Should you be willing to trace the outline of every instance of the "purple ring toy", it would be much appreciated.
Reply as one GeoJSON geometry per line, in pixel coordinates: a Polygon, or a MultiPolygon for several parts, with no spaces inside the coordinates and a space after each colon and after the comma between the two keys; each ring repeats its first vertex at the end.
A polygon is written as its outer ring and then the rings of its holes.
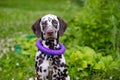
{"type": "Polygon", "coordinates": [[[37,40],[36,43],[37,48],[43,52],[44,52],[49,55],[59,55],[64,54],[65,50],[66,50],[65,46],[61,43],[59,43],[60,47],[60,50],[54,50],[46,48],[41,45],[41,41],[43,40],[39,39],[41,40],[37,40]]]}

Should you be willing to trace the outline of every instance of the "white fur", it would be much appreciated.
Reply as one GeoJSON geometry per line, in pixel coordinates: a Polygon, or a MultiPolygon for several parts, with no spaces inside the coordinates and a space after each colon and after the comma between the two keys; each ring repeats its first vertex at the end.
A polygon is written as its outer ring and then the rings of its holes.
{"type": "Polygon", "coordinates": [[[42,43],[45,48],[49,48],[50,47],[46,45],[44,40],[43,39],[42,43]]]}
{"type": "Polygon", "coordinates": [[[46,76],[48,75],[48,73],[49,61],[47,60],[47,56],[46,56],[43,62],[39,67],[43,66],[42,67],[42,73],[40,72],[38,72],[39,75],[46,76]],[[46,70],[46,72],[43,71],[46,70]]]}
{"type": "Polygon", "coordinates": [[[50,25],[52,25],[52,20],[55,19],[58,23],[57,32],[59,29],[59,21],[57,17],[57,16],[50,14],[46,15],[41,18],[40,26],[42,32],[44,33],[44,31],[42,27],[42,23],[41,22],[44,21],[42,22],[47,21],[48,25],[52,26],[50,25]]]}

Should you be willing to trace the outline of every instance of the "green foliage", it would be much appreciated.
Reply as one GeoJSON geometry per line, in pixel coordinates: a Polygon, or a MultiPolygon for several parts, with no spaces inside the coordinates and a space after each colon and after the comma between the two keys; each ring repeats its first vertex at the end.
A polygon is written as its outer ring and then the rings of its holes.
{"type": "MultiPolygon", "coordinates": [[[[75,16],[71,16],[77,13],[76,12],[79,10],[78,6],[74,5],[75,6],[71,6],[69,2],[62,0],[59,1],[59,2],[56,0],[49,1],[47,0],[27,0],[23,1],[25,0],[18,1],[20,0],[13,0],[11,3],[11,0],[0,0],[0,31],[1,35],[0,33],[0,38],[12,37],[17,36],[15,35],[21,33],[26,34],[32,34],[32,32],[31,27],[36,20],[42,16],[51,13],[49,14],[54,14],[61,17],[67,22],[69,19],[74,17],[75,16]],[[66,14],[68,12],[71,14],[66,14]]],[[[22,34],[18,35],[20,36],[22,34]]]]}
{"type": "Polygon", "coordinates": [[[116,64],[119,64],[119,61],[120,59],[115,59],[114,61],[111,55],[106,56],[102,56],[101,53],[97,53],[92,49],[88,47],[79,47],[79,49],[78,49],[79,51],[73,51],[69,58],[69,61],[67,58],[67,61],[69,65],[69,73],[71,77],[72,80],[75,80],[76,78],[79,79],[87,79],[87,78],[91,79],[95,78],[94,79],[99,77],[99,79],[100,79],[99,75],[100,77],[101,75],[102,79],[109,79],[111,77],[114,79],[112,80],[119,79],[119,76],[115,74],[112,73],[112,72],[114,69],[117,74],[120,73],[119,66],[120,68],[120,65],[116,66],[116,64]]]}
{"type": "Polygon", "coordinates": [[[35,76],[34,71],[34,60],[33,62],[34,58],[35,57],[29,57],[25,55],[14,54],[13,52],[8,52],[10,53],[4,54],[2,58],[0,58],[0,80],[24,80],[22,79],[27,80],[30,78],[28,77],[35,76]]]}
{"type": "Polygon", "coordinates": [[[34,45],[37,43],[35,43],[37,39],[38,38],[32,38],[35,36],[30,35],[32,36],[29,36],[18,38],[15,39],[16,43],[16,45],[15,52],[19,54],[19,53],[21,54],[30,55],[28,56],[33,56],[36,55],[32,53],[38,52],[37,51],[37,47],[34,45]]]}
{"type": "MultiPolygon", "coordinates": [[[[119,28],[120,22],[120,18],[119,14],[120,16],[119,10],[120,6],[119,5],[119,1],[117,0],[109,0],[111,1],[105,0],[86,0],[86,1],[82,10],[77,13],[79,14],[75,15],[75,19],[71,20],[70,22],[72,30],[71,29],[72,33],[71,33],[73,39],[76,38],[80,39],[79,40],[77,43],[77,44],[90,46],[94,48],[95,49],[101,49],[101,50],[105,49],[105,51],[108,49],[112,49],[114,51],[118,48],[117,44],[120,44],[119,42],[120,42],[118,34],[119,36],[120,34],[120,26],[119,28]],[[73,36],[72,34],[73,32],[74,34],[73,36]],[[78,34],[79,32],[79,36],[78,34]]],[[[105,54],[109,54],[111,53],[107,53],[105,54]]]]}
{"type": "Polygon", "coordinates": [[[119,0],[68,0],[66,1],[60,0],[58,4],[58,0],[53,0],[48,2],[48,0],[29,0],[24,1],[14,0],[11,3],[11,0],[1,0],[0,3],[0,80],[28,80],[28,78],[35,76],[34,67],[34,61],[35,53],[37,50],[35,46],[36,38],[33,37],[35,36],[30,36],[32,34],[31,25],[41,16],[50,13],[60,16],[66,21],[68,21],[68,27],[63,37],[60,38],[60,42],[61,42],[65,45],[67,49],[65,55],[71,80],[120,80],[119,73],[120,75],[120,36],[119,38],[120,32],[120,26],[119,28],[120,22],[120,13],[119,11],[120,7],[119,3],[120,4],[119,0]],[[24,35],[26,34],[29,35],[29,36],[24,35]]]}
{"type": "MultiPolygon", "coordinates": [[[[72,80],[78,79],[109,79],[111,77],[116,80],[120,79],[119,78],[120,69],[119,71],[120,66],[119,63],[120,63],[120,59],[113,59],[112,55],[104,56],[100,53],[98,53],[91,48],[86,46],[87,47],[83,47],[77,46],[71,49],[67,49],[65,56],[67,62],[69,73],[70,76],[72,80]]],[[[16,79],[20,80],[23,79],[27,80],[30,77],[35,76],[34,71],[34,60],[35,54],[34,54],[37,50],[35,46],[36,38],[32,38],[35,36],[25,36],[27,37],[22,37],[20,38],[16,37],[14,41],[16,42],[15,45],[19,45],[19,47],[17,48],[15,48],[15,53],[11,52],[7,53],[9,54],[4,54],[1,59],[0,68],[0,75],[3,77],[0,77],[0,79],[8,79],[6,78],[16,79]],[[15,75],[14,76],[16,70],[18,73],[15,75]],[[6,76],[6,77],[3,76],[6,74],[7,74],[6,76]],[[24,77],[22,76],[27,75],[24,77]],[[7,73],[9,73],[8,75],[7,73]],[[6,65],[3,65],[4,64],[6,65]]]]}
{"type": "MultiPolygon", "coordinates": [[[[120,67],[120,65],[118,65],[120,61],[120,59],[115,59],[115,61],[111,55],[105,56],[104,56],[100,53],[96,53],[94,50],[89,47],[82,47],[76,46],[75,48],[69,49],[66,52],[65,56],[67,61],[69,73],[70,76],[72,80],[77,79],[85,79],[90,78],[88,79],[97,78],[100,76],[105,79],[109,79],[111,76],[114,79],[120,79],[116,77],[120,76],[117,74],[120,73],[119,69],[120,67]],[[114,75],[113,72],[116,72],[114,75]],[[105,74],[108,73],[110,74],[105,74]]],[[[14,41],[16,45],[15,52],[17,54],[9,53],[7,54],[2,57],[1,60],[2,60],[0,66],[2,72],[1,75],[7,74],[5,73],[7,72],[12,72],[5,77],[7,77],[6,79],[11,76],[11,78],[16,79],[16,78],[21,79],[23,79],[23,78],[20,77],[24,75],[25,72],[27,74],[32,73],[31,77],[32,76],[34,76],[34,72],[33,67],[35,54],[34,54],[37,50],[35,46],[36,38],[33,37],[35,36],[28,36],[24,37],[16,37],[14,40],[14,41]],[[18,77],[13,75],[14,71],[10,71],[13,69],[17,71],[18,71],[18,77]],[[26,70],[20,70],[24,68],[26,70]],[[32,71],[29,71],[29,69],[32,69],[32,71]],[[18,66],[19,68],[15,67],[18,66]],[[5,64],[7,65],[2,65],[5,64]],[[8,67],[11,66],[10,68],[8,67]],[[18,46],[19,44],[19,48],[18,46]],[[7,58],[7,62],[6,60],[7,58]]],[[[24,80],[31,76],[29,75],[28,75],[27,78],[25,76],[24,80]]],[[[0,78],[4,78],[4,76],[0,78]]],[[[63,37],[62,39],[64,39],[63,37]]]]}
{"type": "Polygon", "coordinates": [[[82,7],[84,4],[85,0],[68,0],[72,3],[70,4],[75,4],[82,7]]]}

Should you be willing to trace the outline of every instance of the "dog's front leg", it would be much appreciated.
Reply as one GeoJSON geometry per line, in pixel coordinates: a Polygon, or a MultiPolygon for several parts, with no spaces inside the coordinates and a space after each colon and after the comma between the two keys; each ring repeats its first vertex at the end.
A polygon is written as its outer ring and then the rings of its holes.
{"type": "Polygon", "coordinates": [[[38,80],[48,80],[48,73],[49,61],[47,60],[47,56],[46,56],[39,51],[38,53],[37,51],[36,57],[36,61],[35,66],[37,77],[38,80]]]}

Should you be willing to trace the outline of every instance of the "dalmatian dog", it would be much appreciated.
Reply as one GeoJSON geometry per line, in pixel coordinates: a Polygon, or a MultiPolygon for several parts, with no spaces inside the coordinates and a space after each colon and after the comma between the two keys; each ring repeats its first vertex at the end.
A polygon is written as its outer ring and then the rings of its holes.
{"type": "MultiPolygon", "coordinates": [[[[36,73],[37,77],[34,79],[28,79],[31,80],[70,80],[70,77],[69,77],[67,68],[64,56],[63,54],[59,55],[48,55],[43,52],[39,50],[38,51],[36,54],[35,61],[35,65],[36,73]]],[[[35,34],[38,38],[42,39],[42,40],[41,44],[46,48],[52,49],[55,50],[59,50],[60,48],[59,44],[58,46],[59,41],[59,37],[62,36],[67,27],[67,25],[61,18],[51,14],[47,14],[49,15],[46,15],[39,19],[33,24],[32,29],[35,34]]]]}

